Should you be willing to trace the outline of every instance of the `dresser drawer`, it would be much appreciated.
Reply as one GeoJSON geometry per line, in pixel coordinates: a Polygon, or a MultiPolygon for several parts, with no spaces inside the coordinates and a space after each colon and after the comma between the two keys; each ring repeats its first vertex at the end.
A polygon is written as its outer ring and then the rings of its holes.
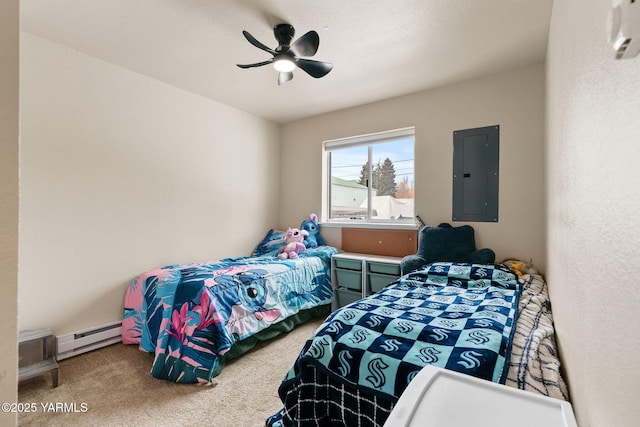
{"type": "Polygon", "coordinates": [[[361,292],[355,292],[351,290],[344,288],[339,288],[335,290],[337,298],[338,306],[342,307],[346,305],[359,300],[363,298],[361,292]]]}
{"type": "Polygon", "coordinates": [[[385,274],[389,275],[400,276],[400,263],[392,263],[372,261],[368,261],[368,271],[374,273],[385,274]]]}
{"type": "Polygon", "coordinates": [[[360,271],[349,270],[347,269],[335,268],[336,279],[338,287],[344,287],[352,290],[361,291],[362,289],[362,272],[360,271]]]}
{"type": "Polygon", "coordinates": [[[350,259],[346,258],[334,257],[334,263],[336,268],[352,270],[357,271],[362,271],[362,261],[358,259],[350,259]]]}
{"type": "Polygon", "coordinates": [[[370,292],[374,293],[378,292],[391,283],[397,279],[398,279],[399,275],[393,275],[373,273],[368,273],[367,275],[369,286],[370,292]]]}

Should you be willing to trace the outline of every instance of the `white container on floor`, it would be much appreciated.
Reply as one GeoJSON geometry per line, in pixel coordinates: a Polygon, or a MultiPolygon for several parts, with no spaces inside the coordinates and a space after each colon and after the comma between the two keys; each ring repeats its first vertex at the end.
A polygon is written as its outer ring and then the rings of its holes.
{"type": "Polygon", "coordinates": [[[427,366],[409,383],[383,427],[469,427],[513,427],[577,427],[571,403],[521,390],[451,371],[431,366],[427,366]]]}

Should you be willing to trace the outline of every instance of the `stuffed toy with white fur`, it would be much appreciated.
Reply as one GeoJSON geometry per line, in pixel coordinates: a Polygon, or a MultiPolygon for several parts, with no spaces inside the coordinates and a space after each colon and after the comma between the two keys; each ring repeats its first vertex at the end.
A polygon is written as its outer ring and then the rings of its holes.
{"type": "Polygon", "coordinates": [[[295,228],[289,228],[285,236],[285,245],[279,249],[278,259],[294,259],[298,258],[298,254],[303,252],[307,249],[303,242],[306,235],[307,237],[309,234],[306,230],[302,230],[295,228]]]}

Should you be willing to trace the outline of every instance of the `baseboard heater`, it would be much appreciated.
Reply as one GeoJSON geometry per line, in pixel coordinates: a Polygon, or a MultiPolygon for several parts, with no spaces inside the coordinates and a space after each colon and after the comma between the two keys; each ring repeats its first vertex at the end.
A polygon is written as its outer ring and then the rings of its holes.
{"type": "Polygon", "coordinates": [[[121,337],[122,321],[115,321],[110,323],[84,330],[64,335],[57,336],[57,361],[80,354],[110,345],[121,341],[121,337]]]}

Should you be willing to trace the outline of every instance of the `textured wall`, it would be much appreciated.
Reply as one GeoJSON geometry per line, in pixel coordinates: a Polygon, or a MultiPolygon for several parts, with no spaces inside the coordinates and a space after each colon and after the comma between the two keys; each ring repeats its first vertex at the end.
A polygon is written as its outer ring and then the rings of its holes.
{"type": "MultiPolygon", "coordinates": [[[[17,310],[18,266],[18,230],[19,178],[18,174],[19,152],[19,121],[18,117],[19,94],[18,90],[19,72],[19,18],[18,14],[19,2],[14,0],[0,2],[0,94],[0,169],[0,293],[0,323],[2,327],[0,331],[0,401],[5,402],[17,402],[17,331],[16,326],[17,310]]],[[[16,425],[16,414],[3,411],[0,415],[0,425],[16,425]]]]}
{"type": "MultiPolygon", "coordinates": [[[[322,200],[322,141],[406,127],[415,125],[415,210],[430,226],[452,221],[452,203],[453,131],[499,124],[500,130],[499,223],[471,223],[476,231],[477,245],[494,248],[498,258],[515,257],[531,260],[543,270],[545,261],[544,220],[544,67],[540,64],[508,71],[460,83],[335,112],[287,124],[282,129],[282,164],[286,164],[290,172],[281,177],[280,226],[286,227],[297,223],[311,212],[320,213],[322,200]],[[294,175],[305,179],[290,179],[294,175]]],[[[327,227],[323,231],[330,243],[339,244],[339,235],[327,227]]]]}
{"type": "Polygon", "coordinates": [[[637,366],[640,349],[638,310],[640,303],[637,275],[640,258],[640,200],[637,187],[640,179],[640,58],[617,61],[607,39],[607,16],[612,2],[595,0],[554,1],[547,57],[547,135],[548,248],[547,275],[560,347],[568,376],[574,406],[580,427],[633,426],[638,424],[638,397],[640,393],[640,371],[637,366]]]}
{"type": "Polygon", "coordinates": [[[149,269],[176,263],[202,261],[249,254],[265,232],[278,221],[278,173],[280,127],[270,122],[23,32],[21,51],[21,173],[19,329],[51,327],[57,335],[120,319],[125,290],[133,277],[149,269]]]}

